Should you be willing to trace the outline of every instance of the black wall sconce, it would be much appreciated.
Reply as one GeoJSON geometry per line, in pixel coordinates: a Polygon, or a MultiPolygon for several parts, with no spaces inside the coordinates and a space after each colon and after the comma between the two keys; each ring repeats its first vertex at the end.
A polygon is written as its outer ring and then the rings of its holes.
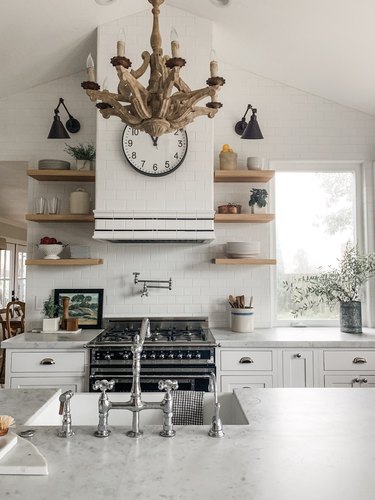
{"type": "Polygon", "coordinates": [[[66,139],[70,138],[67,130],[71,133],[77,133],[80,129],[80,125],[79,121],[72,116],[65,105],[63,98],[59,98],[59,103],[57,107],[54,111],[55,112],[53,123],[49,132],[48,139],[66,139]],[[59,108],[62,103],[69,117],[68,121],[66,123],[66,130],[60,119],[59,112],[59,108]]]}
{"type": "Polygon", "coordinates": [[[256,112],[257,114],[257,109],[252,107],[253,106],[249,104],[244,115],[240,121],[236,123],[235,127],[235,131],[239,136],[240,134],[242,139],[262,139],[264,138],[260,129],[257,119],[256,112]],[[248,124],[246,121],[246,116],[250,108],[252,111],[252,115],[248,124]]]}

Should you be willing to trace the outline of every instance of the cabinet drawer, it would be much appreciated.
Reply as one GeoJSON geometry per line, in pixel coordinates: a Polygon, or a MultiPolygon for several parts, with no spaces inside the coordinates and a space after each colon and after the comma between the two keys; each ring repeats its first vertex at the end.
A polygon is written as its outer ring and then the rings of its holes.
{"type": "Polygon", "coordinates": [[[62,392],[69,390],[71,390],[74,392],[81,392],[87,390],[84,377],[76,376],[69,376],[67,377],[20,377],[12,377],[10,380],[10,388],[14,389],[31,388],[46,388],[61,389],[62,392]]]}
{"type": "Polygon", "coordinates": [[[324,370],[347,371],[362,371],[375,370],[375,351],[366,351],[355,350],[351,351],[324,351],[324,370]]]}
{"type": "Polygon", "coordinates": [[[72,373],[84,373],[85,367],[85,352],[67,352],[45,351],[40,351],[36,352],[12,352],[11,357],[11,372],[14,373],[42,372],[51,373],[57,372],[72,373]]]}
{"type": "Polygon", "coordinates": [[[325,375],[324,380],[324,387],[343,388],[358,388],[375,387],[375,375],[361,375],[353,374],[351,375],[325,375]]]}
{"type": "Polygon", "coordinates": [[[227,351],[221,351],[220,365],[222,370],[245,371],[271,371],[273,368],[272,350],[254,351],[255,350],[241,351],[227,351]]]}
{"type": "Polygon", "coordinates": [[[273,387],[273,379],[272,375],[259,375],[261,376],[253,375],[226,375],[221,377],[221,392],[233,392],[234,389],[243,388],[269,388],[273,387]]]}

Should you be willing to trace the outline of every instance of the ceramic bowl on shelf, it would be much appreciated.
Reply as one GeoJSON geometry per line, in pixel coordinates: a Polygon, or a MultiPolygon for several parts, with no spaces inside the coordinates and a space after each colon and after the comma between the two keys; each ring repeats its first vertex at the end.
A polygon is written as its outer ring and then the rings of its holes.
{"type": "Polygon", "coordinates": [[[235,258],[244,258],[253,257],[260,254],[260,241],[253,241],[251,242],[228,242],[226,245],[226,252],[230,257],[235,258]]]}
{"type": "Polygon", "coordinates": [[[39,244],[38,247],[41,252],[45,254],[44,260],[45,259],[52,259],[57,260],[55,259],[60,259],[59,255],[63,250],[65,245],[61,244],[39,244]]]}

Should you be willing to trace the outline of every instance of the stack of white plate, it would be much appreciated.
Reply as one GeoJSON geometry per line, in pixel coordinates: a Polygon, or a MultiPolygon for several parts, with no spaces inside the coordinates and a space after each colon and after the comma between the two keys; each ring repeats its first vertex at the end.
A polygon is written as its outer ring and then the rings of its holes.
{"type": "Polygon", "coordinates": [[[65,170],[70,169],[70,163],[66,161],[53,159],[42,159],[44,160],[39,160],[38,165],[39,169],[45,170],[49,169],[56,170],[65,170]]]}
{"type": "Polygon", "coordinates": [[[227,255],[233,258],[250,258],[260,254],[260,241],[253,241],[251,242],[228,242],[226,245],[226,251],[227,255]]]}

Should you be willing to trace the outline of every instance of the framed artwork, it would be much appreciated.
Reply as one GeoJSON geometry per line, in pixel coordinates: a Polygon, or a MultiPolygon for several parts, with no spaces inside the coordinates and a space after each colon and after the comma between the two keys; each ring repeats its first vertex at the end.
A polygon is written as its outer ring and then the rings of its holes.
{"type": "Polygon", "coordinates": [[[55,289],[54,296],[54,302],[59,308],[59,315],[62,315],[63,308],[62,303],[63,297],[69,297],[69,317],[78,319],[78,324],[80,328],[90,329],[101,328],[103,305],[103,289],[55,289]]]}

